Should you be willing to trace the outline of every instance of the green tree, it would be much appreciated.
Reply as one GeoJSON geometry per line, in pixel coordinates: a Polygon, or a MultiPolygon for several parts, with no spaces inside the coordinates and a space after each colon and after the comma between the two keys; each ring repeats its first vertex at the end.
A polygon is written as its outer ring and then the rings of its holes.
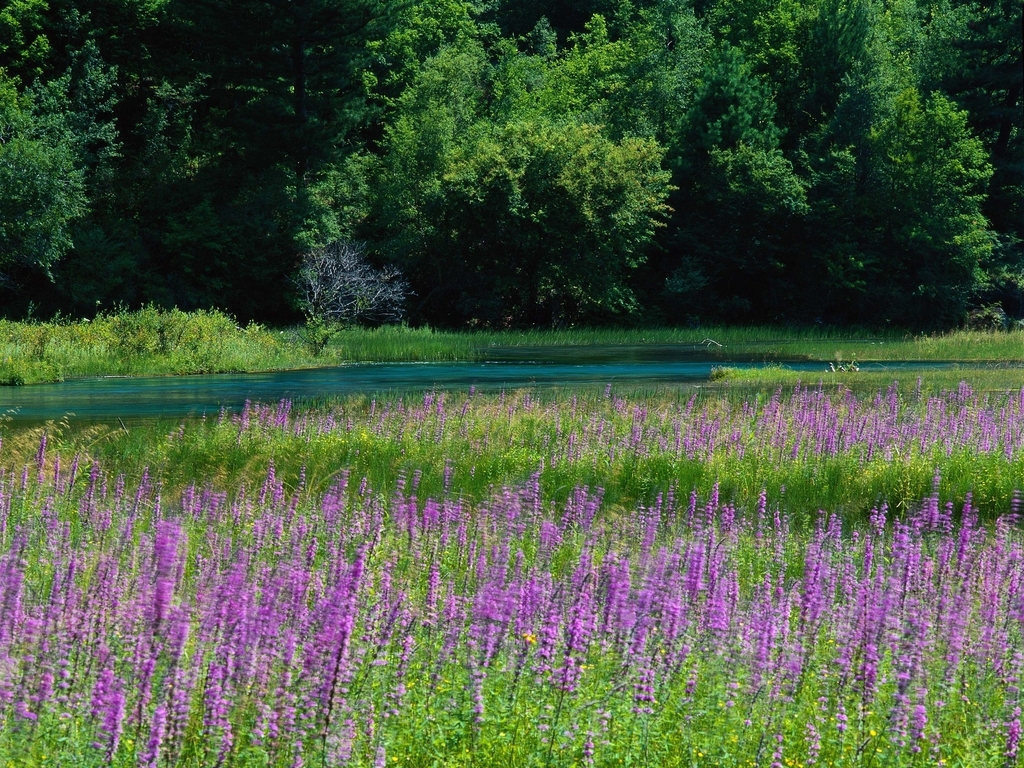
{"type": "Polygon", "coordinates": [[[823,305],[818,315],[832,322],[870,322],[925,326],[948,325],[960,321],[975,289],[985,283],[994,238],[984,215],[985,194],[991,171],[985,149],[953,102],[937,94],[922,96],[920,83],[927,82],[929,34],[917,13],[905,3],[891,7],[874,27],[878,36],[863,69],[848,78],[831,117],[802,142],[799,164],[808,179],[810,208],[805,247],[810,256],[803,273],[809,278],[803,292],[820,296],[823,305]]]}
{"type": "Polygon", "coordinates": [[[940,93],[923,100],[915,90],[908,89],[896,95],[890,108],[874,128],[871,137],[874,153],[869,196],[862,203],[872,208],[874,221],[882,242],[874,245],[887,251],[884,294],[895,300],[890,318],[896,322],[948,324],[960,321],[979,276],[979,268],[991,251],[992,238],[982,211],[985,187],[993,172],[983,144],[970,130],[967,114],[940,93]]]}
{"type": "Polygon", "coordinates": [[[678,126],[693,98],[711,40],[690,9],[666,2],[661,9],[637,12],[619,35],[613,35],[604,16],[594,16],[585,26],[584,31],[570,38],[570,43],[561,56],[547,63],[544,75],[533,89],[538,108],[547,114],[572,114],[580,119],[606,126],[612,137],[649,136],[666,145],[677,137],[678,126]]]}
{"type": "Polygon", "coordinates": [[[6,70],[8,76],[13,77],[23,76],[29,82],[42,72],[44,64],[50,53],[50,42],[44,30],[45,15],[48,9],[47,0],[9,0],[0,7],[0,67],[6,70]]]}
{"type": "Polygon", "coordinates": [[[69,225],[63,257],[46,271],[24,268],[17,270],[17,290],[4,292],[2,303],[9,312],[19,314],[30,300],[44,313],[58,310],[85,313],[95,311],[97,300],[123,301],[136,299],[130,287],[148,273],[143,260],[129,258],[140,251],[137,216],[147,195],[139,182],[153,177],[153,167],[144,167],[138,132],[139,113],[143,110],[152,72],[148,68],[147,36],[157,21],[163,0],[48,0],[7,4],[7,10],[34,5],[33,34],[46,45],[34,45],[31,61],[20,64],[0,50],[3,66],[18,72],[23,87],[32,95],[36,120],[69,149],[88,209],[69,225]]]}
{"type": "MultiPolygon", "coordinates": [[[[147,63],[136,89],[146,98],[133,104],[132,156],[123,170],[133,184],[122,203],[122,227],[93,232],[81,265],[93,264],[102,244],[122,240],[120,267],[135,298],[186,307],[221,305],[241,317],[286,318],[294,315],[286,280],[305,248],[340,237],[351,212],[344,210],[348,192],[360,189],[359,164],[351,162],[366,138],[360,133],[371,121],[364,78],[370,41],[386,34],[391,4],[362,0],[312,0],[228,3],[221,0],[171,1],[160,10],[158,29],[145,46],[147,63]]],[[[116,281],[94,286],[101,293],[116,281]]]]}
{"type": "Polygon", "coordinates": [[[672,269],[665,286],[674,297],[669,306],[670,317],[715,316],[734,320],[785,316],[793,290],[789,257],[807,206],[804,182],[796,175],[792,164],[778,148],[781,132],[774,122],[775,107],[770,92],[755,77],[740,50],[727,44],[719,50],[709,64],[692,105],[679,130],[673,180],[679,189],[670,202],[676,213],[666,239],[667,259],[672,269]]]}
{"type": "Polygon", "coordinates": [[[77,165],[76,146],[66,130],[37,114],[31,97],[20,95],[14,83],[0,72],[0,274],[6,273],[8,279],[24,270],[39,269],[46,273],[71,245],[70,226],[87,210],[82,170],[77,165]]]}
{"type": "Polygon", "coordinates": [[[969,123],[990,152],[993,173],[983,211],[998,234],[997,246],[985,264],[978,297],[981,302],[1002,301],[1006,310],[1024,318],[1024,62],[1022,56],[1022,5],[1011,0],[981,4],[954,3],[946,15],[954,22],[947,25],[960,34],[942,36],[936,56],[944,65],[936,75],[937,85],[967,111],[969,123]]]}
{"type": "Polygon", "coordinates": [[[289,286],[301,253],[338,240],[366,240],[370,259],[399,260],[413,283],[412,318],[438,323],[543,324],[643,316],[663,322],[690,318],[955,325],[972,306],[999,301],[1008,312],[1024,315],[1021,3],[1008,0],[591,0],[578,4],[532,0],[9,0],[0,3],[0,68],[3,72],[2,229],[3,312],[17,315],[28,303],[83,315],[114,303],[224,307],[243,319],[296,320],[289,286]]]}
{"type": "Polygon", "coordinates": [[[461,44],[441,51],[403,97],[397,119],[388,131],[377,191],[377,223],[386,238],[387,252],[399,257],[419,296],[414,318],[446,323],[557,324],[630,312],[635,306],[625,276],[643,260],[643,250],[664,208],[668,174],[661,169],[663,150],[651,139],[629,137],[615,142],[600,125],[540,114],[530,102],[520,112],[508,101],[506,84],[494,77],[510,73],[507,66],[492,67],[483,46],[465,39],[461,44]]]}
{"type": "Polygon", "coordinates": [[[368,80],[376,99],[388,106],[393,106],[396,98],[412,83],[423,65],[443,47],[452,43],[461,35],[475,37],[480,34],[474,4],[463,0],[422,0],[399,5],[394,22],[385,36],[370,42],[369,49],[372,55],[368,80]]]}
{"type": "Polygon", "coordinates": [[[387,5],[376,0],[282,0],[230,2],[223,0],[184,0],[172,3],[168,11],[177,22],[186,46],[184,69],[207,78],[204,93],[211,141],[241,166],[253,167],[283,165],[293,171],[295,188],[304,189],[320,170],[347,154],[346,147],[364,115],[366,90],[361,73],[368,60],[367,42],[386,31],[387,5]]]}
{"type": "Polygon", "coordinates": [[[569,3],[556,0],[500,0],[485,10],[484,18],[498,23],[505,34],[514,37],[526,35],[536,28],[539,21],[544,18],[561,42],[566,41],[572,34],[582,32],[596,15],[609,19],[617,30],[627,25],[636,12],[676,4],[673,0],[588,0],[569,3]]]}

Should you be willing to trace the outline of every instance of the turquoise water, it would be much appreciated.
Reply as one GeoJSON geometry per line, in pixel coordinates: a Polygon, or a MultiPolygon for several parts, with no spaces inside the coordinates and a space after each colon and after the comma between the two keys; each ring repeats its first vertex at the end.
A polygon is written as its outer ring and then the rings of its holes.
{"type": "MultiPolygon", "coordinates": [[[[500,388],[602,385],[695,385],[708,380],[713,366],[760,367],[767,363],[747,360],[715,358],[672,347],[582,348],[494,350],[488,362],[355,364],[319,369],[249,374],[224,374],[178,377],[96,378],[21,387],[0,387],[0,420],[10,422],[39,422],[64,419],[111,421],[145,418],[175,417],[240,409],[246,400],[265,401],[321,399],[344,394],[459,389],[496,390],[500,388]]],[[[871,364],[870,369],[897,370],[932,369],[954,365],[950,363],[905,363],[871,364]]],[[[784,366],[799,371],[822,372],[828,367],[821,362],[785,361],[784,366]]]]}

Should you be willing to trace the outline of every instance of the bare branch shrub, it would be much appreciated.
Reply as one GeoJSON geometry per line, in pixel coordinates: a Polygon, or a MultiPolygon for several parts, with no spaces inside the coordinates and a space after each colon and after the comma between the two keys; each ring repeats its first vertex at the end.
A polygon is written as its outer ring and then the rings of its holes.
{"type": "Polygon", "coordinates": [[[387,267],[377,270],[365,261],[365,246],[360,243],[339,241],[306,253],[295,281],[299,292],[300,305],[310,322],[323,325],[378,324],[401,322],[408,286],[398,269],[387,267]]]}

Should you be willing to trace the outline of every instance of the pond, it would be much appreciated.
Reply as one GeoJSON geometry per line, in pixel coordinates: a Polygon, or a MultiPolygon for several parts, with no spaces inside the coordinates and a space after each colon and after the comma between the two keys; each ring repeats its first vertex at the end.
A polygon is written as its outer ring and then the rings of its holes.
{"type": "MultiPolygon", "coordinates": [[[[274,402],[284,399],[305,400],[357,393],[408,392],[436,389],[465,389],[496,390],[504,388],[612,385],[695,385],[709,380],[713,366],[727,365],[739,368],[759,367],[769,364],[735,355],[710,354],[689,346],[652,345],[642,346],[487,349],[484,362],[412,363],[360,363],[328,368],[245,374],[93,378],[21,387],[0,387],[0,421],[38,423],[66,418],[93,421],[110,421],[146,418],[167,418],[240,409],[246,400],[274,402]]],[[[870,365],[871,369],[901,371],[952,367],[952,363],[900,362],[870,365]]],[[[772,362],[797,371],[824,372],[828,365],[819,361],[778,360],[772,362]]]]}

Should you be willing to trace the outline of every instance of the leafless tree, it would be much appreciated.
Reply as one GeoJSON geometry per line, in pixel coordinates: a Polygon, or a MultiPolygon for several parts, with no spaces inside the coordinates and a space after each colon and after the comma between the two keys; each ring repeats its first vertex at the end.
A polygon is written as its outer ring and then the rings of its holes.
{"type": "Polygon", "coordinates": [[[320,324],[387,323],[398,322],[402,319],[405,300],[408,293],[408,285],[396,268],[388,267],[378,270],[369,265],[365,258],[365,246],[357,242],[339,241],[305,253],[296,281],[299,292],[300,305],[310,321],[320,324]]]}

